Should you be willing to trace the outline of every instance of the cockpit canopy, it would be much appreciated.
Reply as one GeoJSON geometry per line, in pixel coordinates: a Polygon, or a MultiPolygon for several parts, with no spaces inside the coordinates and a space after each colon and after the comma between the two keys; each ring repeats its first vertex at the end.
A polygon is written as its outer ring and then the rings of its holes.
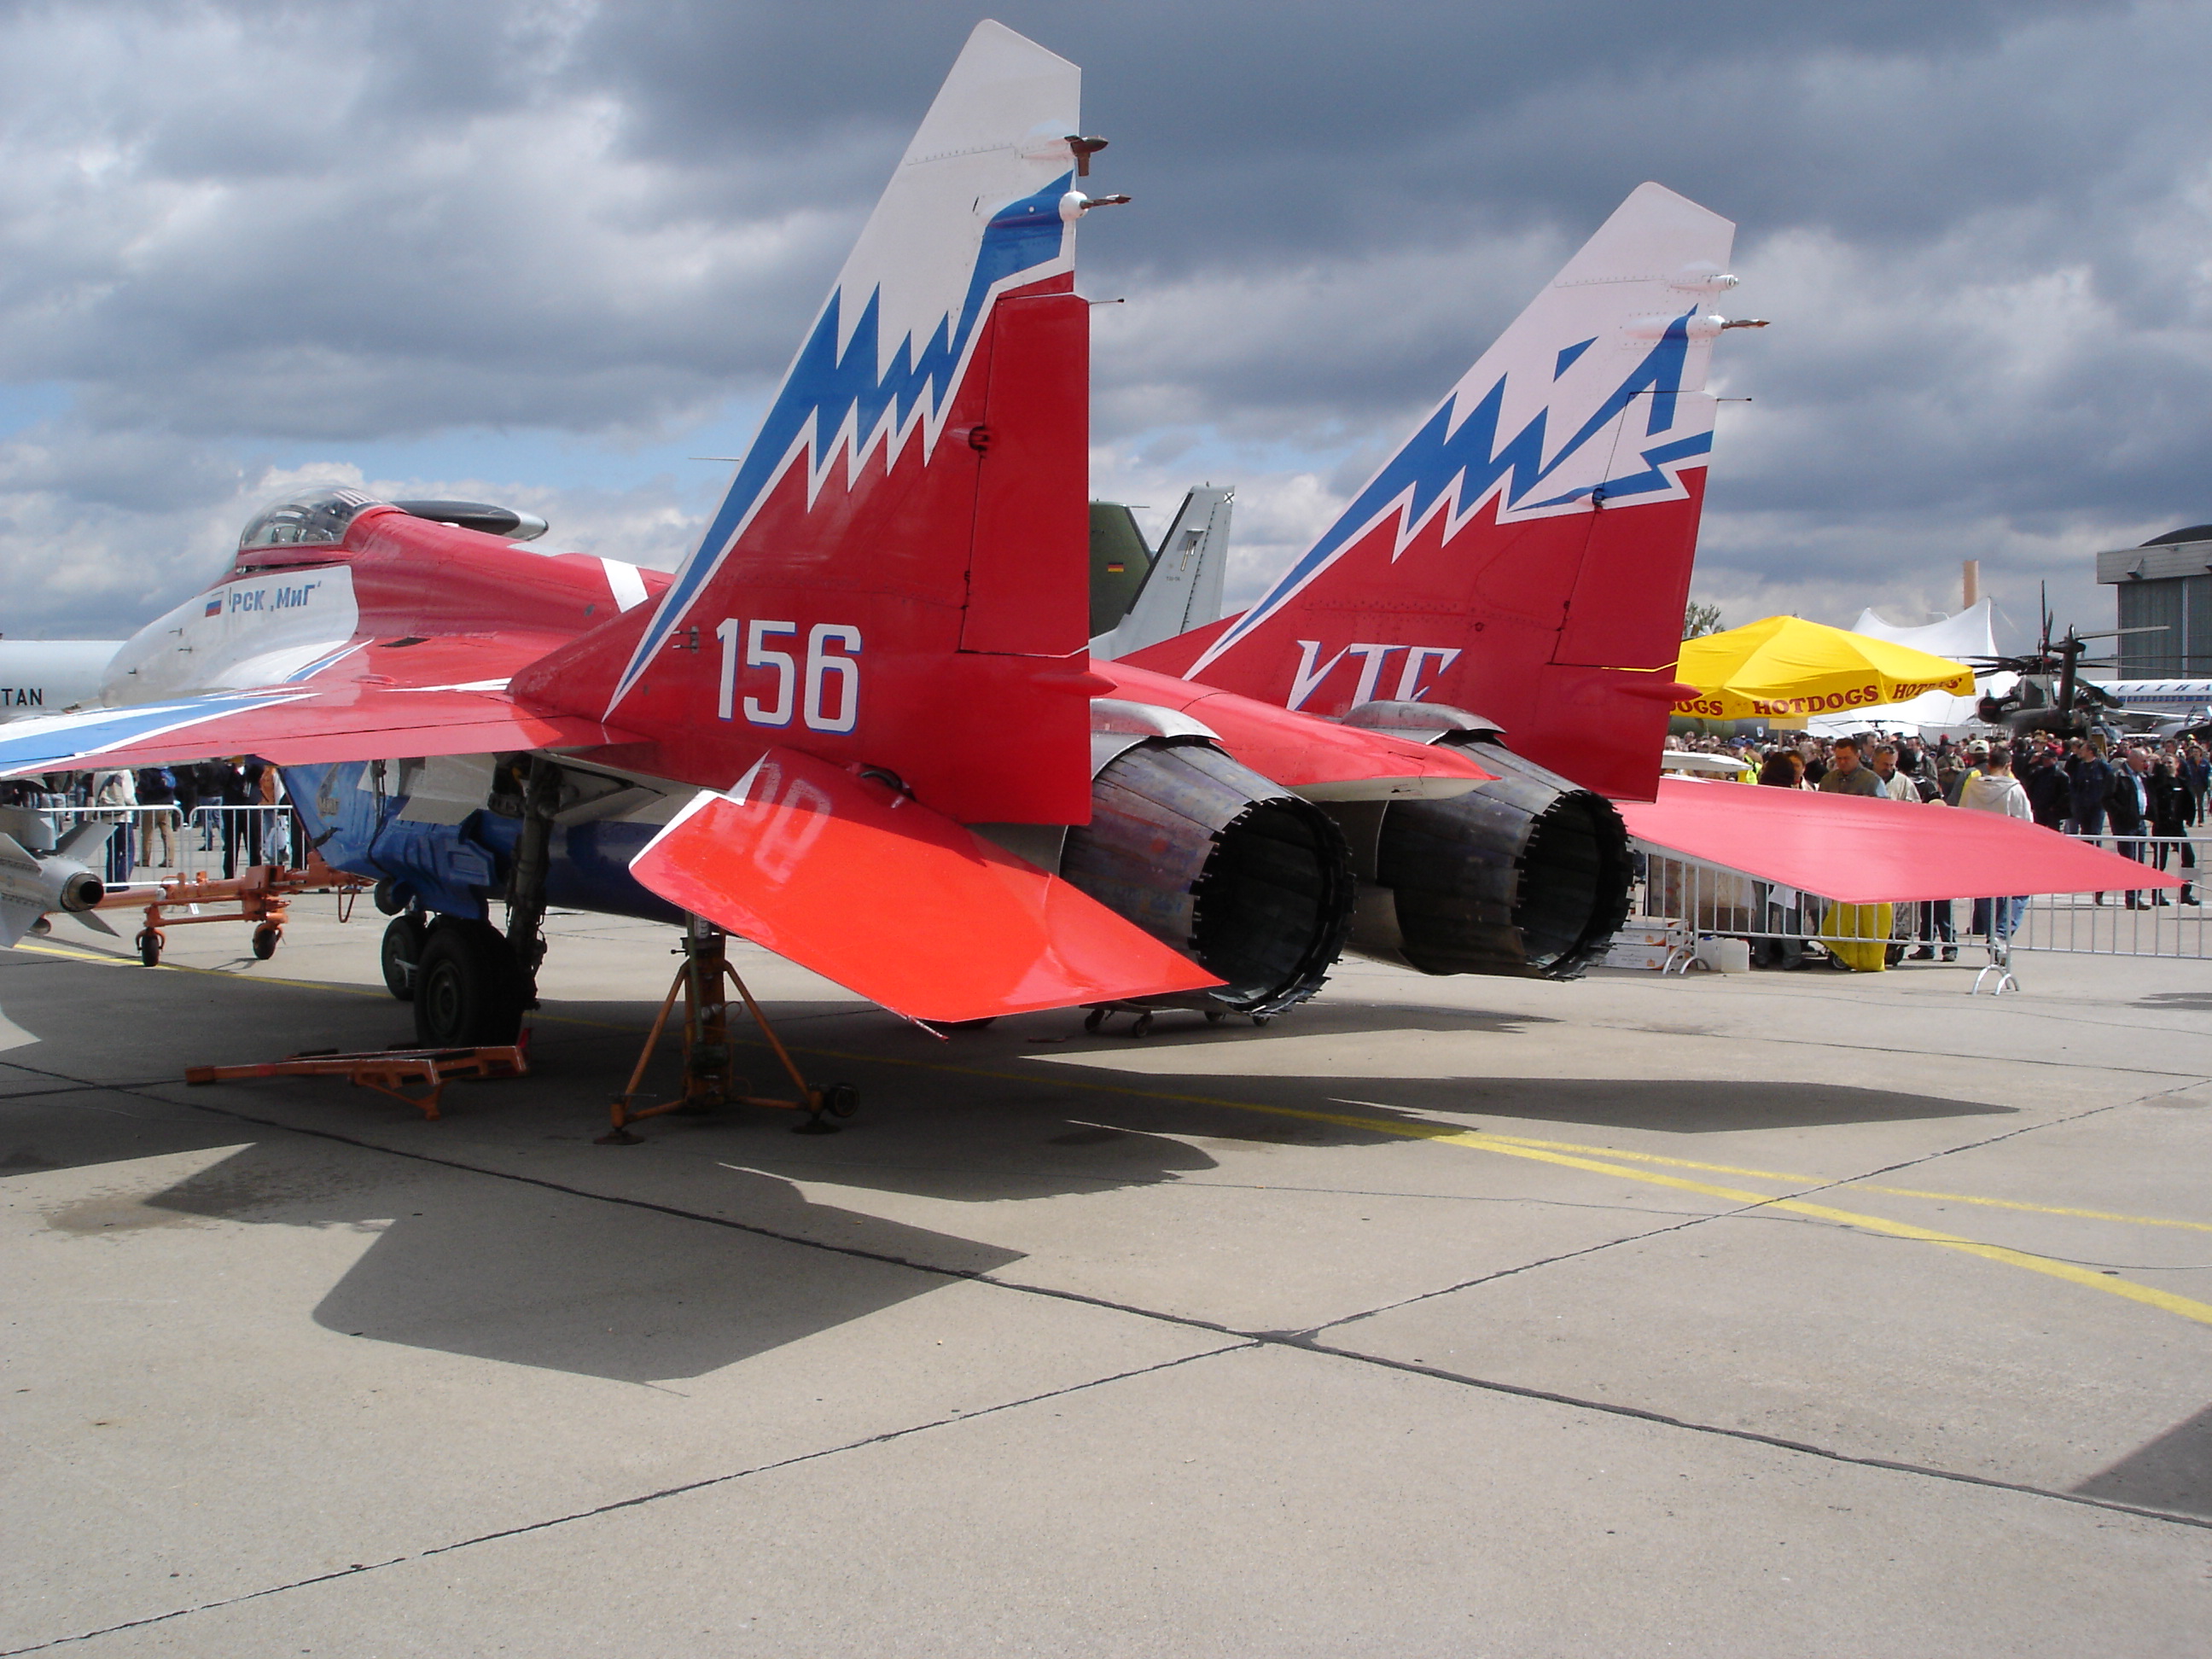
{"type": "Polygon", "coordinates": [[[364,508],[380,504],[376,497],[353,488],[335,485],[313,490],[267,507],[247,525],[240,539],[240,552],[267,547],[334,545],[342,542],[349,522],[364,508]]]}

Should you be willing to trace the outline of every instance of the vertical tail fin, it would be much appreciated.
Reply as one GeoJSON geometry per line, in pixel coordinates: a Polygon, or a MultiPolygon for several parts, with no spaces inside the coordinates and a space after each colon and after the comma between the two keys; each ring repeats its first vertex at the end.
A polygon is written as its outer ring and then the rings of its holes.
{"type": "Polygon", "coordinates": [[[1001,25],[978,24],[910,143],[799,350],[707,532],[659,602],[546,659],[515,683],[518,694],[579,708],[657,739],[678,776],[726,784],[763,740],[895,771],[926,802],[963,821],[1083,821],[1089,801],[1086,662],[1087,304],[1073,294],[1073,222],[1087,204],[1073,188],[1079,70],[1001,25]]]}
{"type": "Polygon", "coordinates": [[[1735,280],[1724,275],[1735,226],[1656,183],[1639,186],[1475,364],[1316,543],[1249,611],[1139,654],[1138,663],[1310,712],[1334,715],[1364,701],[1419,699],[1473,709],[1504,726],[1514,750],[1607,794],[1649,797],[1655,789],[1713,426],[1714,400],[1704,389],[1711,341],[1725,324],[1702,307],[1735,280]]]}
{"type": "Polygon", "coordinates": [[[1090,653],[1102,659],[1119,659],[1217,619],[1220,614],[1234,491],[1208,485],[1189,490],[1127,612],[1112,629],[1092,639],[1090,653]]]}

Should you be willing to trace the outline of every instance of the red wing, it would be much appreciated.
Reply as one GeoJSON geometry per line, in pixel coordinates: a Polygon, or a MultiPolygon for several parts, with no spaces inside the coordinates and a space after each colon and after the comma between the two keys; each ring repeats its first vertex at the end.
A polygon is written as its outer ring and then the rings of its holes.
{"type": "Polygon", "coordinates": [[[909,1018],[944,1022],[1206,988],[1222,982],[1079,891],[914,801],[826,763],[787,750],[773,749],[728,794],[702,793],[631,863],[632,872],[647,890],[909,1018]]]}
{"type": "Polygon", "coordinates": [[[1632,835],[1661,848],[1846,904],[2171,887],[2181,883],[2146,866],[2024,821],[1988,813],[1890,800],[1667,778],[1653,803],[1616,803],[1632,835]]]}
{"type": "Polygon", "coordinates": [[[603,744],[629,740],[591,720],[531,713],[496,689],[407,688],[349,681],[323,689],[305,685],[245,692],[222,692],[148,704],[23,720],[0,727],[0,776],[87,768],[152,766],[230,755],[252,755],[286,765],[603,744]]]}

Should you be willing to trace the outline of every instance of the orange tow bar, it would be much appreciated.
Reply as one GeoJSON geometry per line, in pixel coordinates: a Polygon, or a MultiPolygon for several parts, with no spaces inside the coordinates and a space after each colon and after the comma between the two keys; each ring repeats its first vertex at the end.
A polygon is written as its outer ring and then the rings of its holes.
{"type": "Polygon", "coordinates": [[[519,1044],[496,1047],[343,1053],[332,1051],[297,1054],[278,1061],[230,1066],[188,1066],[185,1080],[192,1085],[288,1076],[343,1076],[354,1085],[371,1088],[419,1109],[427,1120],[439,1120],[443,1088],[452,1078],[504,1078],[527,1075],[526,1050],[519,1044]],[[406,1093],[409,1084],[428,1089],[426,1094],[406,1093]]]}

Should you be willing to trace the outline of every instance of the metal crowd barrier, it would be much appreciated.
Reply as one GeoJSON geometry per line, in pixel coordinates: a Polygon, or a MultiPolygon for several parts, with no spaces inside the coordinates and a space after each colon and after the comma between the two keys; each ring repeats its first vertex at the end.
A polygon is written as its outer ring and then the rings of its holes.
{"type": "Polygon", "coordinates": [[[115,822],[103,856],[105,877],[112,884],[176,875],[222,878],[259,863],[299,868],[305,866],[308,848],[301,824],[290,805],[199,805],[185,815],[173,805],[110,807],[52,803],[32,806],[52,823],[58,840],[83,821],[115,822]]]}
{"type": "MultiPolygon", "coordinates": [[[[2204,960],[2212,955],[2206,904],[2184,902],[2180,891],[2152,889],[2028,896],[1963,896],[1954,900],[1848,905],[1640,842],[1634,842],[1640,869],[1628,921],[1619,933],[1607,965],[1686,972],[1698,965],[1718,965],[1718,940],[1743,940],[1753,967],[1792,968],[1828,964],[1864,970],[1916,960],[1984,962],[1984,975],[1995,972],[2000,989],[2010,988],[2010,956],[2015,951],[2204,960]]],[[[2088,838],[2191,884],[2191,897],[2203,900],[2195,879],[2212,855],[2212,835],[2179,837],[2088,838]]]]}
{"type": "Polygon", "coordinates": [[[2197,885],[2208,859],[2212,859],[2212,835],[2201,834],[2175,837],[2080,837],[2190,884],[2186,890],[2147,890],[2036,896],[2029,900],[2014,945],[2021,950],[2119,956],[2203,959],[2212,953],[2212,935],[2206,928],[2205,895],[2197,885]],[[2184,890],[2199,903],[2184,902],[2184,890]]]}

